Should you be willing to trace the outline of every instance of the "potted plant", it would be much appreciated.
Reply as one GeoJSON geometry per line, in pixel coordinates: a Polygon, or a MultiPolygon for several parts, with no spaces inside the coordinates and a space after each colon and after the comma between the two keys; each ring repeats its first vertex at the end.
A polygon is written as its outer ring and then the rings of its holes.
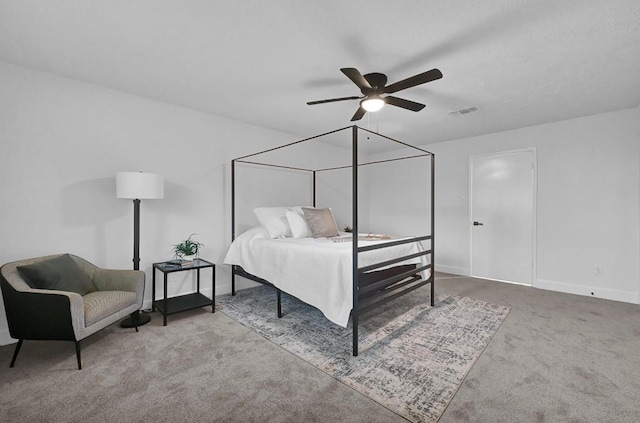
{"type": "Polygon", "coordinates": [[[182,261],[189,260],[193,257],[198,257],[200,249],[205,245],[195,240],[191,237],[198,234],[192,234],[186,239],[179,243],[174,245],[171,251],[176,259],[182,261]]]}

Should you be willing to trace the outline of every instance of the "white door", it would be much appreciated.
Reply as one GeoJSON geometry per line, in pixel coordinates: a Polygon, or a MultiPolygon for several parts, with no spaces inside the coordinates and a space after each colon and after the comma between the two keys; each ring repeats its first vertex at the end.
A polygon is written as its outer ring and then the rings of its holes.
{"type": "Polygon", "coordinates": [[[534,209],[534,151],[526,150],[483,156],[472,157],[471,163],[471,276],[530,285],[533,279],[534,209]]]}

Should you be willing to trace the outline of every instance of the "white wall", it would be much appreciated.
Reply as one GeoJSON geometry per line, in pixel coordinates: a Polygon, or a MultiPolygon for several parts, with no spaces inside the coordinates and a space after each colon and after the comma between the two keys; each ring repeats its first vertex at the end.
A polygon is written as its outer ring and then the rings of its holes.
{"type": "MultiPolygon", "coordinates": [[[[431,234],[431,155],[426,156],[382,163],[370,167],[371,181],[370,194],[371,208],[369,212],[371,225],[370,232],[408,236],[422,236],[431,234]]],[[[376,157],[377,160],[384,160],[388,154],[381,154],[376,157]]],[[[416,152],[409,152],[406,157],[413,157],[416,152]]],[[[428,248],[428,243],[424,242],[425,247],[428,248]]]]}
{"type": "MultiPolygon", "coordinates": [[[[28,257],[65,252],[75,253],[102,267],[132,268],[132,201],[115,199],[115,172],[141,170],[165,175],[165,199],[141,202],[141,268],[151,282],[151,263],[170,258],[170,247],[193,232],[205,246],[201,256],[217,262],[217,292],[229,292],[229,269],[220,265],[230,241],[229,162],[233,158],[295,140],[293,136],[47,74],[0,62],[0,264],[28,257]]],[[[468,160],[471,155],[528,147],[538,148],[538,249],[537,286],[581,293],[593,291],[596,296],[637,302],[640,289],[640,200],[640,110],[634,109],[424,147],[436,153],[437,268],[464,274],[468,271],[468,160]],[[596,264],[605,268],[604,277],[595,277],[596,264]]],[[[194,279],[186,276],[172,280],[172,293],[190,289],[194,279]]],[[[0,303],[0,344],[10,342],[3,307],[0,303]]],[[[151,289],[147,284],[146,307],[150,305],[151,289]]]]}
{"type": "Polygon", "coordinates": [[[436,266],[439,270],[465,275],[469,274],[469,162],[470,156],[531,147],[537,150],[537,259],[535,287],[635,303],[640,302],[640,108],[603,114],[483,136],[423,146],[436,154],[436,266]],[[595,267],[604,267],[604,276],[596,276],[595,267]]]}
{"type": "MultiPolygon", "coordinates": [[[[217,293],[228,291],[230,282],[229,271],[221,263],[230,241],[229,162],[233,158],[295,140],[294,136],[245,124],[0,62],[0,224],[0,264],[29,257],[67,252],[79,255],[99,266],[113,268],[132,268],[133,220],[133,203],[115,198],[115,172],[144,170],[160,173],[165,177],[165,199],[141,201],[141,269],[147,273],[146,307],[150,307],[152,262],[169,259],[171,246],[194,232],[205,246],[200,256],[217,262],[217,293]]],[[[190,289],[194,279],[185,271],[171,281],[171,293],[190,289]]],[[[0,303],[0,344],[10,342],[3,307],[0,303]]]]}

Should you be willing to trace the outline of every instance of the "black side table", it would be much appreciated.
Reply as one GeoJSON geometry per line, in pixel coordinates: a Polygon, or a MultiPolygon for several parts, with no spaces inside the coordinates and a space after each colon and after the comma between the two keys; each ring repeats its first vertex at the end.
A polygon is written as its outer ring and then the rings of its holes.
{"type": "Polygon", "coordinates": [[[187,265],[173,264],[170,262],[159,262],[153,264],[152,299],[152,311],[158,310],[163,316],[165,327],[167,324],[167,315],[211,305],[213,314],[215,311],[214,303],[215,293],[215,264],[197,257],[192,263],[187,265]],[[167,292],[168,274],[176,272],[189,271],[194,269],[197,273],[197,291],[193,293],[167,298],[167,292]],[[211,299],[200,293],[200,270],[204,268],[211,268],[212,276],[212,297],[211,299]],[[156,270],[162,271],[164,278],[164,298],[161,300],[156,300],[156,270]]]}

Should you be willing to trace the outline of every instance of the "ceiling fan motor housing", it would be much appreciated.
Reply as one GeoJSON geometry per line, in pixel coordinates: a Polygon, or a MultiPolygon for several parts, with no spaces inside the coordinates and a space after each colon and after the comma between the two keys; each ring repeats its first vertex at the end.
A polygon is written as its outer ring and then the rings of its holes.
{"type": "Polygon", "coordinates": [[[369,89],[362,87],[361,92],[365,95],[369,95],[373,93],[381,94],[387,82],[387,75],[380,73],[371,73],[363,75],[363,76],[371,86],[373,88],[369,89]]]}

